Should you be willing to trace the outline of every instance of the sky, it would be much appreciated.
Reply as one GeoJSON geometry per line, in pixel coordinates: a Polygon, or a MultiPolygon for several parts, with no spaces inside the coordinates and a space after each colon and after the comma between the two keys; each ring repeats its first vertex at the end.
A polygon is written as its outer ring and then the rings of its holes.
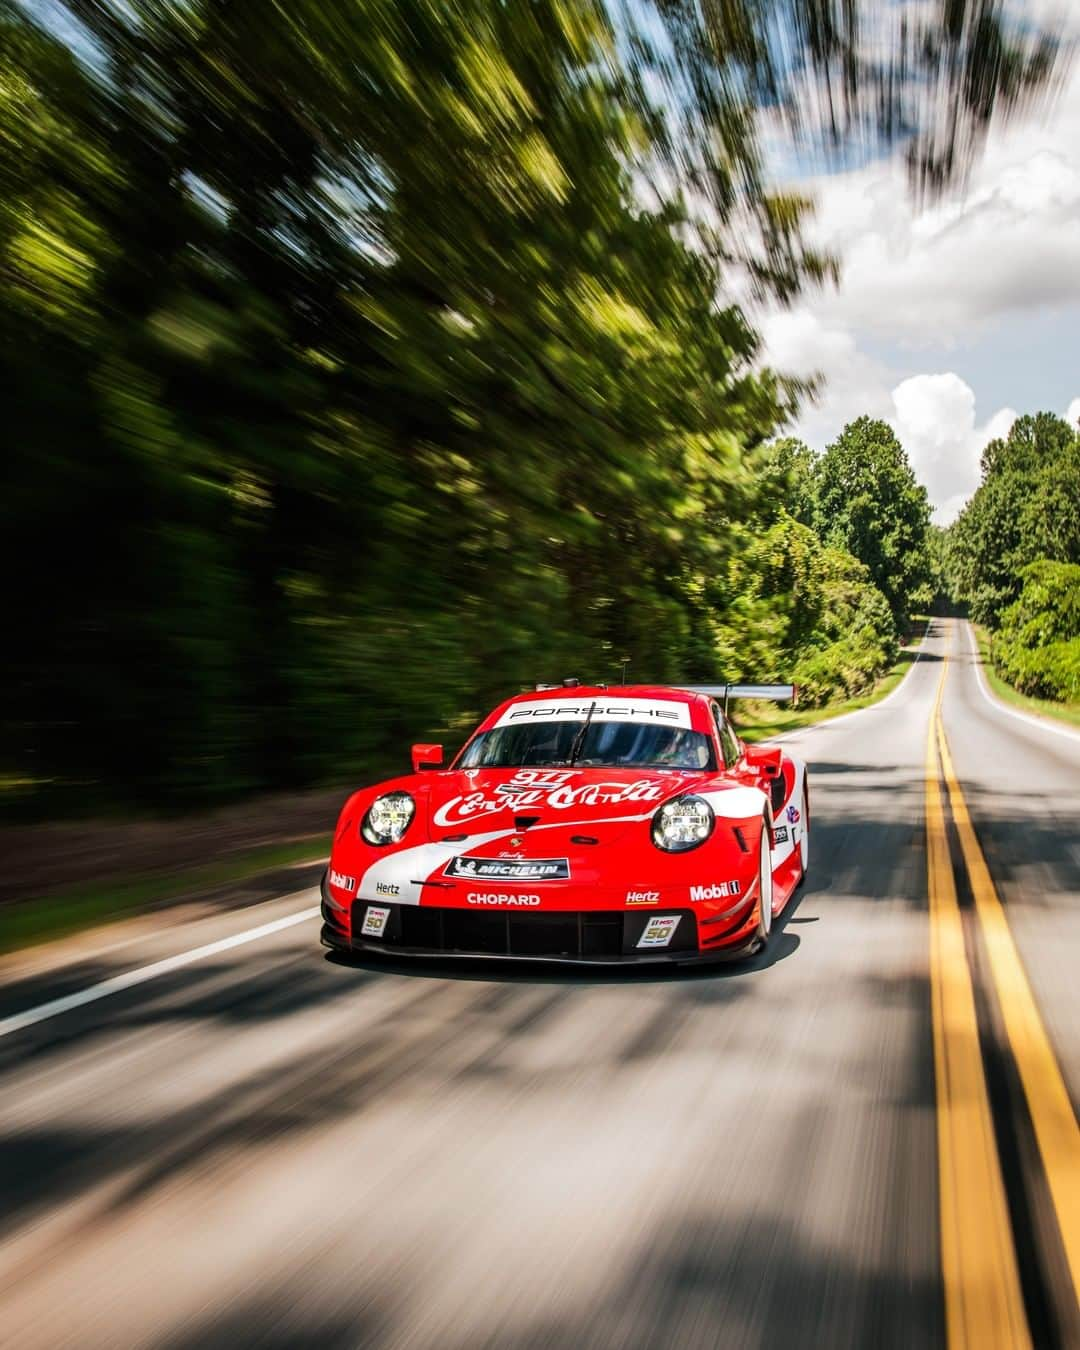
{"type": "Polygon", "coordinates": [[[841,256],[840,286],[804,295],[793,308],[766,314],[762,327],[768,364],[793,375],[821,372],[826,384],[816,403],[804,407],[790,432],[820,451],[855,417],[865,413],[889,421],[903,444],[918,478],[926,485],[937,524],[949,523],[978,485],[980,452],[991,438],[1006,434],[1016,415],[1044,410],[1080,420],[1080,65],[1076,62],[1052,107],[993,130],[963,190],[921,211],[914,203],[898,156],[844,172],[794,180],[818,202],[810,237],[841,256]]]}

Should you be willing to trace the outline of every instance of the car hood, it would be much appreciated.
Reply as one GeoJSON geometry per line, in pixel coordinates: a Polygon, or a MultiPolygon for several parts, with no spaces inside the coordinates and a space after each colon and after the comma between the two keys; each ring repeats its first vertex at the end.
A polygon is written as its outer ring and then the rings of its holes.
{"type": "MultiPolygon", "coordinates": [[[[333,866],[349,881],[359,877],[358,898],[375,903],[458,905],[495,902],[523,894],[546,909],[589,906],[622,906],[630,889],[648,888],[658,864],[664,877],[682,886],[710,879],[696,854],[659,854],[650,842],[648,820],[665,801],[688,792],[701,792],[721,819],[746,821],[761,816],[765,795],[722,774],[687,771],[605,769],[589,767],[570,770],[453,770],[430,772],[383,785],[382,789],[412,792],[417,805],[416,820],[398,845],[379,850],[365,845],[350,816],[336,840],[333,866]],[[480,894],[478,884],[500,888],[480,894]],[[530,889],[543,881],[543,892],[530,889]]],[[[754,866],[756,861],[734,831],[716,830],[709,856],[716,864],[716,844],[727,840],[729,857],[722,873],[725,881],[742,876],[740,868],[754,866]]]]}
{"type": "Polygon", "coordinates": [[[427,828],[429,839],[439,840],[501,830],[557,829],[606,827],[604,834],[649,816],[662,801],[697,788],[707,777],[696,771],[588,768],[574,769],[494,769],[451,771],[425,775],[427,828]]]}

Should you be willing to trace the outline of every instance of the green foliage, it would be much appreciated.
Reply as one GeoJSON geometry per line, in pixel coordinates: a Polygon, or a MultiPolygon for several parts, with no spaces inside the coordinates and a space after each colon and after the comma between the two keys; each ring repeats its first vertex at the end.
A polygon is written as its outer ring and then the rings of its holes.
{"type": "Polygon", "coordinates": [[[949,544],[950,539],[949,530],[931,523],[927,531],[925,545],[925,580],[912,594],[912,606],[918,612],[927,612],[933,609],[940,612],[941,607],[951,607],[956,603],[951,584],[949,544]]]}
{"type": "MultiPolygon", "coordinates": [[[[1,526],[12,650],[3,684],[4,772],[27,782],[69,784],[76,798],[171,806],[397,765],[409,738],[456,731],[498,695],[564,673],[646,679],[787,675],[813,654],[815,696],[859,687],[887,662],[894,632],[871,580],[901,615],[916,582],[924,506],[901,458],[868,422],[817,466],[798,446],[771,459],[763,448],[806,387],[760,368],[758,338],[731,296],[736,278],[784,300],[834,267],[802,241],[807,202],[764,187],[753,106],[778,71],[765,29],[786,7],[665,5],[648,14],[565,0],[431,1],[67,1],[76,35],[70,48],[12,0],[0,0],[0,368],[8,391],[1,526]],[[870,576],[815,537],[823,522],[870,576]],[[744,32],[743,45],[716,43],[730,23],[744,32]]],[[[1038,74],[1021,52],[1014,63],[1013,103],[1038,74]]]]}
{"type": "Polygon", "coordinates": [[[1044,413],[1018,418],[1006,439],[992,441],[983,452],[981,485],[948,533],[947,570],[954,595],[969,602],[972,617],[994,629],[990,654],[1001,676],[1022,692],[1059,701],[1080,702],[1080,434],[1060,417],[1044,413]]]}
{"type": "Polygon", "coordinates": [[[770,448],[770,456],[764,467],[766,472],[776,476],[778,490],[782,493],[788,513],[799,522],[812,527],[815,523],[818,460],[813,451],[796,437],[786,437],[773,442],[770,448]]]}
{"type": "Polygon", "coordinates": [[[993,658],[1002,676],[1019,691],[1034,697],[1041,697],[1064,703],[1080,703],[1080,638],[1068,641],[1056,642],[1041,648],[1031,650],[1018,643],[1013,644],[995,641],[992,648],[993,658]]]}
{"type": "Polygon", "coordinates": [[[1002,676],[1023,693],[1065,702],[1080,702],[1080,565],[1042,560],[1024,567],[1019,577],[1021,587],[1018,599],[1000,614],[1000,626],[992,638],[991,655],[1002,676]]]}
{"type": "Polygon", "coordinates": [[[716,605],[712,639],[731,678],[793,680],[800,686],[800,701],[809,706],[865,692],[897,657],[897,631],[886,599],[871,581],[867,568],[851,555],[823,543],[818,535],[782,510],[771,526],[746,533],[745,545],[730,566],[727,578],[728,603],[716,605]]]}
{"type": "Polygon", "coordinates": [[[927,535],[929,528],[929,507],[925,488],[917,483],[902,446],[886,423],[862,417],[849,424],[815,464],[813,484],[814,521],[822,537],[864,563],[872,581],[887,599],[897,626],[905,623],[915,600],[922,595],[928,581],[927,535]]]}
{"type": "Polygon", "coordinates": [[[794,670],[794,681],[799,685],[801,702],[816,707],[836,697],[852,697],[867,691],[896,658],[898,650],[897,630],[886,598],[871,582],[868,569],[852,556],[830,547],[823,548],[819,564],[820,596],[815,628],[794,670]]]}
{"type": "Polygon", "coordinates": [[[9,404],[3,514],[6,575],[21,577],[7,614],[17,654],[4,686],[5,767],[17,778],[152,804],[182,803],[372,771],[396,763],[410,737],[455,729],[506,692],[569,671],[610,679],[629,655],[635,677],[674,680],[694,664],[719,677],[719,657],[703,636],[699,579],[725,571],[742,526],[770,493],[750,453],[779,424],[798,388],[756,368],[758,340],[735,305],[716,305],[729,264],[723,221],[758,219],[757,284],[790,293],[818,264],[798,251],[796,205],[782,218],[756,185],[752,137],[726,150],[733,187],[710,247],[689,246],[682,174],[673,158],[661,198],[646,210],[634,183],[646,159],[667,156],[660,118],[599,4],[377,4],[134,3],[120,8],[77,0],[82,61],[14,6],[0,3],[0,257],[3,378],[20,396],[9,404]]]}
{"type": "Polygon", "coordinates": [[[950,567],[956,593],[969,602],[973,619],[996,627],[1003,619],[1003,611],[1020,595],[1026,566],[1042,558],[1069,563],[1080,563],[1080,435],[1052,413],[1018,418],[1006,439],[988,444],[982,458],[983,482],[950,530],[950,567]]]}

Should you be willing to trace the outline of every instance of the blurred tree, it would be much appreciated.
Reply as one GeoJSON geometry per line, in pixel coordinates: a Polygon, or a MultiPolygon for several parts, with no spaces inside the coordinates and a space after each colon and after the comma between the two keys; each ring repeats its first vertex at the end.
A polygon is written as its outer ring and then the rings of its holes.
{"type": "MultiPolygon", "coordinates": [[[[785,481],[761,450],[806,387],[761,369],[758,339],[734,295],[790,296],[829,275],[833,264],[802,242],[806,202],[765,187],[756,138],[764,37],[752,6],[739,6],[748,35],[717,63],[729,7],[629,9],[566,1],[296,0],[70,0],[54,9],[0,3],[0,363],[10,397],[2,515],[15,659],[4,676],[4,773],[33,785],[70,784],[74,799],[173,804],[387,768],[411,736],[455,729],[507,689],[568,671],[610,678],[627,652],[640,679],[722,674],[736,654],[727,637],[747,607],[810,584],[804,536],[780,515],[785,481]]],[[[774,670],[795,660],[810,631],[799,604],[758,651],[774,670]]],[[[1036,67],[1024,56],[1015,88],[1034,86],[1036,67]]]]}
{"type": "Polygon", "coordinates": [[[683,581],[689,567],[716,567],[730,545],[726,525],[749,514],[762,490],[742,454],[776,425],[797,388],[752,371],[758,340],[734,306],[716,307],[720,265],[683,242],[686,213],[671,203],[649,212],[633,198],[633,163],[652,113],[630,73],[619,70],[613,31],[599,6],[271,5],[213,0],[182,8],[139,0],[124,8],[71,0],[83,32],[80,56],[6,6],[8,112],[1,244],[14,313],[5,350],[26,391],[12,481],[12,557],[49,538],[54,565],[35,569],[20,600],[23,663],[5,707],[14,764],[30,778],[74,778],[155,803],[306,781],[387,760],[411,734],[447,725],[522,682],[577,666],[602,676],[625,648],[642,674],[678,675],[694,622],[683,581]],[[28,637],[48,614],[43,643],[28,637]]]}
{"type": "MultiPolygon", "coordinates": [[[[901,144],[915,192],[932,195],[963,179],[992,125],[1054,92],[1068,48],[1061,22],[1003,0],[934,0],[918,6],[885,4],[872,0],[655,0],[656,11],[670,36],[682,85],[692,92],[687,119],[734,127],[747,136],[746,106],[763,109],[802,138],[808,151],[838,153],[843,161],[901,144]]],[[[722,170],[713,180],[721,202],[730,195],[730,179],[722,170]]],[[[697,147],[696,137],[682,137],[676,144],[697,147]]],[[[699,169],[713,166],[684,151],[699,169]]]]}

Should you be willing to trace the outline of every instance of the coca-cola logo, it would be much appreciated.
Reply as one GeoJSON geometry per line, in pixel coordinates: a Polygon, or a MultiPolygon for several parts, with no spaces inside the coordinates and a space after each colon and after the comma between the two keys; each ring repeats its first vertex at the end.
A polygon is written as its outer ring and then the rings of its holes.
{"type": "Polygon", "coordinates": [[[648,779],[641,779],[629,784],[599,781],[575,785],[566,781],[556,786],[536,786],[524,784],[509,797],[504,793],[490,796],[482,790],[456,796],[443,803],[434,813],[432,819],[436,827],[448,827],[512,810],[519,815],[525,809],[541,806],[559,811],[582,806],[614,806],[626,803],[653,802],[660,800],[664,793],[664,786],[648,779]]]}

